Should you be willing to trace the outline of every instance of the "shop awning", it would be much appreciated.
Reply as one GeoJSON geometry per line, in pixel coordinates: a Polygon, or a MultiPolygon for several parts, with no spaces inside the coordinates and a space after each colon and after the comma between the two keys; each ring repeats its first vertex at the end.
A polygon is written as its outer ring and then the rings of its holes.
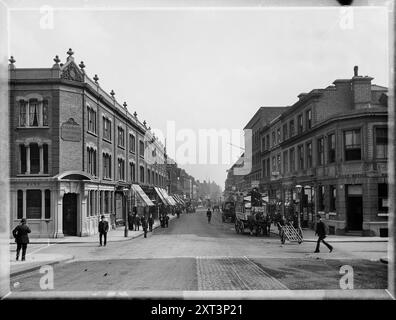
{"type": "Polygon", "coordinates": [[[139,196],[147,206],[154,206],[154,204],[149,198],[145,192],[144,192],[140,186],[136,184],[132,184],[132,187],[133,189],[139,196]]]}
{"type": "Polygon", "coordinates": [[[169,203],[162,193],[160,188],[156,187],[154,187],[155,190],[158,195],[163,203],[166,205],[169,205],[169,203]]]}
{"type": "Polygon", "coordinates": [[[182,204],[176,195],[174,195],[172,196],[174,200],[175,200],[177,204],[182,204]]]}
{"type": "Polygon", "coordinates": [[[185,204],[184,198],[183,200],[182,197],[179,195],[176,195],[176,196],[179,200],[179,201],[182,205],[186,205],[185,204]]]}
{"type": "Polygon", "coordinates": [[[168,197],[168,194],[167,194],[165,189],[159,188],[156,189],[160,192],[160,195],[161,193],[163,200],[164,198],[164,203],[167,205],[174,205],[169,201],[168,197]]]}
{"type": "Polygon", "coordinates": [[[164,197],[169,203],[169,204],[173,206],[177,204],[176,203],[172,197],[168,195],[168,194],[165,189],[160,189],[159,187],[159,189],[162,193],[164,197]]]}

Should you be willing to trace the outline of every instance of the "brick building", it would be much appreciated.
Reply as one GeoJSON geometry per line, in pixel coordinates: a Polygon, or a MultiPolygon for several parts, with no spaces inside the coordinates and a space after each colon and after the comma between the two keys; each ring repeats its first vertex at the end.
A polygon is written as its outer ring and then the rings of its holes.
{"type": "Polygon", "coordinates": [[[155,186],[164,188],[166,180],[166,168],[164,148],[151,132],[146,123],[138,120],[136,112],[132,115],[128,112],[126,102],[122,105],[117,102],[113,90],[109,94],[100,87],[97,74],[92,80],[86,75],[83,61],[78,65],[74,62],[73,53],[70,48],[66,63],[61,65],[58,56],[54,59],[55,63],[51,68],[16,68],[14,59],[10,58],[9,73],[10,128],[11,227],[15,226],[23,216],[27,218],[32,231],[32,235],[38,237],[62,237],[66,235],[86,236],[96,233],[100,215],[103,214],[109,218],[123,219],[128,208],[152,205],[146,197],[140,187],[155,186]]]}
{"type": "MultiPolygon", "coordinates": [[[[273,210],[277,209],[286,215],[301,211],[302,226],[310,227],[314,225],[316,213],[322,213],[332,233],[340,234],[347,233],[366,235],[385,235],[387,231],[388,202],[387,153],[388,131],[387,88],[370,83],[373,78],[366,76],[359,76],[357,66],[351,79],[338,79],[325,89],[315,89],[308,93],[303,93],[298,96],[299,100],[265,125],[260,128],[261,152],[260,189],[268,198],[273,210]]],[[[257,163],[253,168],[252,174],[258,174],[257,163]]]]}

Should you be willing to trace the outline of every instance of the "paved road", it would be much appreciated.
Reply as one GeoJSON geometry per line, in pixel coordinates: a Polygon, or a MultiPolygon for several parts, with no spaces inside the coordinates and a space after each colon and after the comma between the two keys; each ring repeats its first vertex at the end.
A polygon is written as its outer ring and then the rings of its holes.
{"type": "MultiPolygon", "coordinates": [[[[194,214],[184,214],[178,219],[172,220],[168,228],[158,228],[146,238],[140,237],[129,241],[109,243],[106,247],[100,247],[96,244],[62,244],[47,246],[32,246],[28,249],[48,254],[53,253],[71,254],[75,256],[74,260],[54,266],[54,291],[104,291],[108,290],[123,291],[168,290],[172,291],[199,290],[258,290],[339,289],[340,269],[343,265],[353,266],[354,274],[354,288],[359,289],[383,289],[387,287],[387,266],[375,260],[386,254],[386,243],[342,244],[335,244],[335,251],[330,254],[323,248],[321,254],[312,254],[314,243],[304,243],[300,245],[291,243],[282,246],[277,236],[267,237],[258,237],[236,234],[232,224],[221,222],[220,213],[214,213],[212,223],[208,224],[205,211],[201,210],[194,214]]],[[[43,275],[36,271],[11,278],[11,287],[14,292],[40,291],[40,279],[43,275]]]]}

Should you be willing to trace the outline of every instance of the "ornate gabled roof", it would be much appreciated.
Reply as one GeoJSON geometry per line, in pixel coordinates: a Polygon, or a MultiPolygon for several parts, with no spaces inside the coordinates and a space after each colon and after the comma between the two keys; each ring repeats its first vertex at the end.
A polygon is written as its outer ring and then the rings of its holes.
{"type": "Polygon", "coordinates": [[[83,82],[84,80],[84,75],[74,61],[73,57],[69,57],[67,62],[61,67],[61,76],[60,74],[61,79],[71,80],[72,81],[83,82]]]}

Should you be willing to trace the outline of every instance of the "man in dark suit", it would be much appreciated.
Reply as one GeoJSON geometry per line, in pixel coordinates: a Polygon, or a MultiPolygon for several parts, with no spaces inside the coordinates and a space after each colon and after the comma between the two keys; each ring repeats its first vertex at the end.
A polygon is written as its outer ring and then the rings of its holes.
{"type": "Polygon", "coordinates": [[[144,232],[144,238],[147,238],[147,233],[148,223],[145,216],[143,215],[141,218],[141,222],[142,228],[144,232]]]}
{"type": "Polygon", "coordinates": [[[106,246],[107,238],[107,233],[109,229],[109,227],[108,222],[104,220],[105,218],[105,216],[103,215],[101,216],[101,220],[99,223],[98,227],[100,243],[100,246],[102,246],[102,236],[104,239],[104,243],[103,241],[104,246],[106,246]]]}
{"type": "Polygon", "coordinates": [[[20,252],[22,248],[22,261],[25,261],[25,257],[27,248],[27,244],[29,243],[29,239],[28,235],[31,231],[27,224],[26,220],[27,219],[23,218],[18,226],[14,228],[13,232],[12,232],[14,237],[17,244],[16,260],[18,261],[20,252]]]}
{"type": "Polygon", "coordinates": [[[331,253],[333,249],[333,248],[331,245],[324,241],[324,240],[326,237],[326,226],[324,222],[322,220],[320,215],[317,215],[318,221],[316,225],[316,230],[315,234],[318,235],[317,245],[316,248],[315,253],[319,253],[320,252],[319,248],[320,246],[320,242],[322,242],[327,246],[331,253]]]}
{"type": "Polygon", "coordinates": [[[154,220],[152,215],[151,213],[148,219],[149,229],[150,232],[152,232],[153,228],[154,220]]]}

